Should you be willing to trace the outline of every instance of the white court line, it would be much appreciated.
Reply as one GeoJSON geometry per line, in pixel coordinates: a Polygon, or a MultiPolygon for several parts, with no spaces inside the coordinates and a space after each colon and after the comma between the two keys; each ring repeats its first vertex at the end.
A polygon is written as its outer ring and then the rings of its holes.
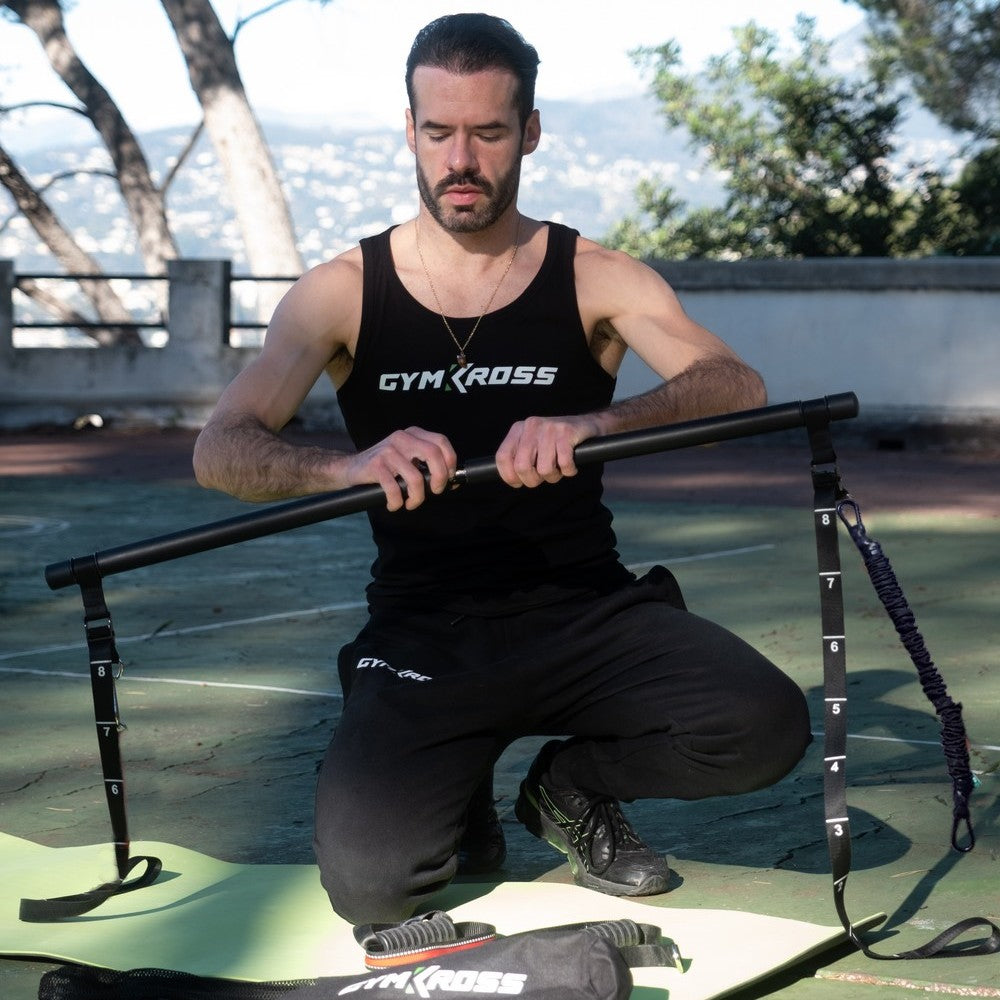
{"type": "MultiPolygon", "coordinates": [[[[155,683],[242,690],[284,694],[301,695],[338,700],[342,699],[342,693],[262,685],[167,678],[132,675],[126,672],[120,680],[147,683],[155,683]]],[[[90,673],[22,668],[0,667],[0,674],[26,674],[44,677],[54,677],[81,680],[89,680],[90,673]]],[[[912,745],[939,746],[939,741],[855,734],[847,734],[848,739],[912,745]]],[[[1000,746],[981,744],[970,744],[970,749],[993,751],[1000,751],[1000,746]]],[[[822,732],[812,732],[813,737],[822,737],[822,732]]]]}
{"type": "MultiPolygon", "coordinates": [[[[274,613],[249,618],[223,621],[194,626],[172,629],[161,629],[139,635],[116,637],[116,644],[120,645],[151,640],[156,638],[180,636],[291,618],[317,615],[329,612],[358,609],[366,607],[366,602],[344,602],[305,609],[274,613]]],[[[0,654],[0,661],[24,657],[85,648],[85,642],[74,642],[0,654]]]]}
{"type": "Polygon", "coordinates": [[[649,568],[661,564],[666,566],[682,563],[694,562],[745,554],[767,550],[774,549],[776,545],[769,543],[717,551],[694,555],[647,562],[630,564],[627,568],[632,571],[649,568]]]}
{"type": "MultiPolygon", "coordinates": [[[[151,633],[115,638],[118,644],[133,643],[163,637],[179,636],[293,618],[346,610],[357,610],[366,606],[365,602],[346,602],[310,608],[182,628],[158,630],[151,633]]],[[[125,674],[122,679],[147,683],[159,683],[311,696],[323,698],[342,699],[341,693],[260,685],[153,677],[125,674]]],[[[628,565],[632,572],[660,564],[672,564],[701,561],[751,553],[776,548],[773,544],[757,545],[628,565]]],[[[24,674],[85,680],[89,679],[89,673],[24,668],[0,667],[0,674],[24,674]]],[[[30,650],[0,654],[0,660],[85,648],[84,642],[42,647],[30,650]]],[[[937,741],[847,734],[848,739],[937,746],[937,741]]],[[[973,744],[974,749],[1000,751],[1000,746],[973,744]]],[[[822,733],[812,733],[821,738],[822,733]]]]}
{"type": "MultiPolygon", "coordinates": [[[[367,607],[366,602],[345,602],[304,609],[273,613],[249,618],[217,622],[175,629],[165,629],[139,635],[116,637],[116,643],[120,645],[151,640],[155,638],[188,635],[234,627],[238,627],[291,618],[316,615],[331,612],[361,609],[367,607]]],[[[650,567],[661,563],[670,564],[701,561],[754,552],[774,548],[773,543],[754,546],[724,550],[629,565],[629,569],[633,571],[650,567]]],[[[0,654],[0,661],[85,648],[85,642],[74,642],[0,654]]]]}
{"type": "MultiPolygon", "coordinates": [[[[139,682],[254,691],[287,694],[301,695],[342,700],[342,693],[231,682],[222,682],[130,675],[126,671],[118,681],[134,681],[139,682]]],[[[86,680],[90,678],[90,673],[22,668],[0,667],[0,674],[26,674],[44,677],[53,677],[86,680]]]]}
{"type": "MultiPolygon", "coordinates": [[[[894,743],[904,743],[909,745],[940,746],[940,741],[867,735],[859,734],[847,734],[847,739],[894,743]]],[[[1000,751],[1000,746],[995,746],[984,744],[970,744],[970,748],[979,750],[1000,751]]],[[[812,732],[813,737],[822,738],[824,734],[820,732],[812,732]]]]}
{"type": "MultiPolygon", "coordinates": [[[[165,629],[134,636],[116,637],[117,644],[135,643],[161,637],[180,636],[331,612],[360,609],[366,607],[366,602],[344,602],[310,608],[175,629],[165,629]]],[[[125,674],[123,679],[145,683],[157,683],[299,695],[340,700],[343,696],[338,692],[319,691],[272,686],[173,678],[162,678],[125,674]]],[[[634,572],[660,564],[669,565],[735,556],[773,549],[775,544],[763,544],[640,563],[629,564],[627,568],[634,572]]],[[[0,667],[0,674],[24,674],[85,680],[89,679],[89,673],[9,667],[0,667]]],[[[79,642],[0,654],[0,661],[23,657],[85,648],[85,643],[79,642]]],[[[938,741],[847,734],[848,739],[919,745],[938,746],[938,741]]],[[[1000,751],[1000,746],[981,744],[970,744],[971,748],[979,750],[1000,751]]],[[[812,733],[817,737],[822,737],[823,733],[812,733]]]]}
{"type": "Polygon", "coordinates": [[[24,535],[32,535],[46,533],[54,534],[67,530],[70,526],[69,522],[61,520],[48,518],[13,515],[0,515],[0,538],[24,535]]]}

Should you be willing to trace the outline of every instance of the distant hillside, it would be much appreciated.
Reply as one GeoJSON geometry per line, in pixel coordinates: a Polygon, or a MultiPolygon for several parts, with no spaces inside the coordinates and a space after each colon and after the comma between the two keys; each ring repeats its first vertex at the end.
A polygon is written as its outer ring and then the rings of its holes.
{"type": "MultiPolygon", "coordinates": [[[[543,139],[539,151],[525,159],[520,206],[529,215],[569,223],[590,238],[601,239],[617,221],[634,210],[634,190],[641,177],[654,176],[667,183],[691,206],[717,203],[722,197],[721,180],[687,148],[685,133],[667,132],[651,97],[634,97],[598,102],[548,101],[542,108],[543,139]]],[[[296,124],[264,118],[263,124],[287,191],[306,264],[314,264],[356,243],[359,238],[412,216],[417,208],[412,159],[401,129],[334,130],[319,124],[296,124]]],[[[203,137],[169,194],[169,213],[182,253],[195,257],[229,257],[237,269],[245,267],[238,234],[212,147],[203,137]]],[[[113,182],[105,178],[83,177],[58,183],[48,194],[54,207],[84,247],[100,259],[108,271],[142,267],[113,182]]],[[[60,142],[53,136],[47,145],[24,155],[22,165],[33,177],[78,168],[108,168],[108,157],[96,143],[60,142]]],[[[52,268],[52,260],[23,219],[16,219],[0,235],[0,257],[15,258],[20,271],[52,268]]],[[[954,155],[955,140],[924,114],[906,136],[907,152],[925,157],[954,155]]],[[[150,163],[161,173],[187,140],[184,131],[167,129],[140,137],[150,163]]]]}

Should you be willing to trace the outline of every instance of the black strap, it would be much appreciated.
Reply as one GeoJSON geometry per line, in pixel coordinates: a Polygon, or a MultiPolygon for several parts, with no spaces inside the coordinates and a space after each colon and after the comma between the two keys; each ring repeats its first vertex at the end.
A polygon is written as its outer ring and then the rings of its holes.
{"type": "Polygon", "coordinates": [[[615,945],[630,968],[674,966],[682,974],[685,969],[679,948],[672,939],[663,937],[661,929],[655,925],[635,922],[626,918],[617,920],[600,922],[583,925],[595,936],[607,939],[615,945]]]}
{"type": "Polygon", "coordinates": [[[106,602],[96,559],[92,556],[73,562],[84,605],[84,626],[88,648],[95,719],[105,791],[111,822],[118,879],[98,886],[88,892],[49,899],[21,899],[19,919],[29,922],[47,922],[78,916],[95,908],[112,896],[144,887],[155,881],[162,868],[161,860],[147,856],[131,857],[126,810],[125,785],[120,747],[120,733],[126,728],[120,717],[115,682],[123,667],[116,647],[113,623],[106,602]],[[146,870],[129,882],[128,877],[142,863],[146,870]]]}
{"type": "MultiPolygon", "coordinates": [[[[365,949],[365,966],[370,969],[390,968],[435,959],[452,952],[476,947],[497,939],[496,928],[491,924],[470,921],[455,923],[445,911],[430,911],[399,923],[361,925],[354,928],[355,940],[365,949]]],[[[638,923],[628,918],[563,925],[524,932],[528,935],[579,929],[614,945],[630,968],[673,966],[683,973],[684,968],[679,949],[671,939],[663,937],[660,928],[652,924],[638,923]]]]}
{"type": "MultiPolygon", "coordinates": [[[[821,609],[824,685],[824,794],[826,834],[831,864],[835,908],[851,941],[870,959],[887,960],[982,955],[1000,952],[1000,929],[986,918],[970,918],[959,922],[921,947],[896,954],[877,954],[862,941],[848,917],[845,900],[846,883],[851,869],[851,842],[846,790],[847,716],[846,654],[843,593],[839,550],[838,519],[842,503],[857,508],[841,484],[828,420],[818,416],[806,420],[812,454],[811,466],[814,491],[814,512],[821,609]],[[972,930],[986,928],[990,934],[983,940],[948,947],[955,939],[972,930]]],[[[974,840],[967,805],[966,779],[955,780],[961,767],[955,754],[949,752],[949,766],[957,792],[956,803],[961,799],[969,832],[969,850],[974,840]]],[[[947,710],[960,718],[960,707],[948,701],[947,710]]],[[[969,789],[972,782],[966,753],[965,762],[969,789]]],[[[951,841],[957,840],[954,826],[951,841]]]]}

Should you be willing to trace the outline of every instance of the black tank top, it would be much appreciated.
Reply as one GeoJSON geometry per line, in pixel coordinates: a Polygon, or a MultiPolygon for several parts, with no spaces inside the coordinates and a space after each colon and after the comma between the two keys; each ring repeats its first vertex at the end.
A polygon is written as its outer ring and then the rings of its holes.
{"type": "MultiPolygon", "coordinates": [[[[337,394],[346,427],[356,447],[362,451],[398,429],[415,426],[445,434],[456,448],[460,466],[469,460],[492,456],[514,421],[533,415],[567,415],[605,408],[611,401],[615,381],[591,356],[579,314],[573,277],[577,231],[549,222],[547,251],[537,275],[517,300],[485,316],[468,347],[468,367],[456,365],[457,350],[440,315],[422,306],[405,289],[392,264],[389,231],[361,241],[363,260],[363,311],[352,371],[337,394]]],[[[468,614],[492,615],[608,589],[631,577],[618,561],[610,513],[601,501],[601,466],[590,465],[558,483],[514,490],[503,484],[470,486],[431,499],[415,511],[375,509],[368,512],[378,553],[368,594],[371,605],[445,608],[468,614]]],[[[448,318],[457,338],[463,343],[476,319],[448,318]]]]}

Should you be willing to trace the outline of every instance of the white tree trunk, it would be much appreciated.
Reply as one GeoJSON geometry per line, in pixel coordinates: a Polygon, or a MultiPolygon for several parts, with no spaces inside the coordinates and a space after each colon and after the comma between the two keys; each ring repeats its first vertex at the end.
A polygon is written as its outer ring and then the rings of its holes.
{"type": "MultiPolygon", "coordinates": [[[[232,40],[226,35],[209,0],[161,0],[186,61],[192,86],[205,114],[205,125],[221,165],[243,239],[250,270],[260,276],[297,276],[303,267],[287,202],[268,146],[248,100],[238,70],[232,40]]],[[[261,319],[267,321],[281,292],[278,286],[262,284],[257,295],[261,319]]]]}

